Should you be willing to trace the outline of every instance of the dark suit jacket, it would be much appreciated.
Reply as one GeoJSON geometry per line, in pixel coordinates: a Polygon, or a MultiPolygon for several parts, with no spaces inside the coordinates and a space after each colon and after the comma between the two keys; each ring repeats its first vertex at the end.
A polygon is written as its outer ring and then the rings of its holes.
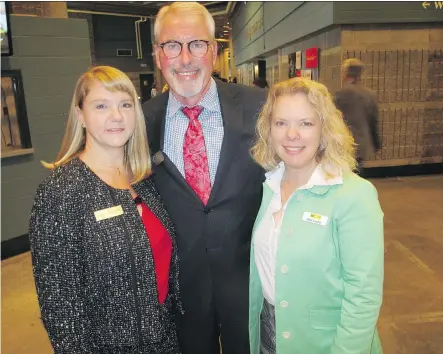
{"type": "MultiPolygon", "coordinates": [[[[266,98],[265,90],[216,81],[224,124],[224,135],[217,172],[208,203],[205,207],[176,167],[165,154],[159,159],[157,154],[154,159],[157,164],[154,169],[154,180],[176,227],[180,262],[180,282],[184,311],[196,316],[206,316],[210,308],[213,297],[218,310],[235,317],[247,321],[248,315],[248,287],[251,232],[261,201],[264,170],[252,160],[249,151],[255,138],[255,126],[259,111],[266,98]]],[[[146,118],[148,137],[152,155],[163,150],[164,131],[168,92],[144,103],[143,110],[146,118]]]]}
{"type": "Polygon", "coordinates": [[[377,99],[374,93],[370,90],[359,84],[347,84],[335,94],[335,103],[338,109],[342,111],[344,119],[350,128],[351,131],[357,144],[357,158],[365,160],[373,153],[380,149],[380,143],[378,131],[378,110],[377,99]]]}

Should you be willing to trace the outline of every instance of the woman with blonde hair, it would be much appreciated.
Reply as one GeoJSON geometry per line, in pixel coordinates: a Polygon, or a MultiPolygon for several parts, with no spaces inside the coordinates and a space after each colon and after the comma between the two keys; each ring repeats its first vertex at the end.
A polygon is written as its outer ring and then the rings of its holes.
{"type": "Polygon", "coordinates": [[[249,326],[251,353],[277,354],[307,353],[312,354],[381,354],[382,350],[376,327],[382,300],[383,270],[383,213],[380,207],[376,190],[372,184],[353,173],[356,165],[353,139],[325,86],[317,82],[300,78],[294,78],[275,85],[271,88],[257,123],[258,138],[251,151],[256,162],[268,171],[264,184],[262,203],[254,226],[251,250],[249,326]]]}
{"type": "Polygon", "coordinates": [[[53,170],[38,188],[31,214],[29,229],[34,274],[42,319],[55,353],[70,353],[149,354],[153,353],[176,354],[179,350],[172,314],[175,309],[181,310],[178,287],[178,258],[174,229],[163,204],[150,177],[151,166],[144,119],[134,86],[124,73],[112,67],[98,66],[87,71],[78,80],[72,101],[66,131],[56,162],[42,164],[53,170]]]}

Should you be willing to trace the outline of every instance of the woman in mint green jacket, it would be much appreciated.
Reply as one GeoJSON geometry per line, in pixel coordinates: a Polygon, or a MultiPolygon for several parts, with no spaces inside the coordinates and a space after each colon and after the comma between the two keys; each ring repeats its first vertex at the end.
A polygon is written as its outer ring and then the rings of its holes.
{"type": "Polygon", "coordinates": [[[262,204],[254,226],[251,251],[249,325],[251,354],[381,354],[382,350],[376,326],[382,299],[384,246],[383,241],[383,213],[380,207],[376,190],[373,185],[355,174],[354,141],[325,85],[301,78],[294,78],[274,85],[270,90],[257,124],[258,139],[251,151],[256,162],[268,170],[264,187],[262,204]]]}

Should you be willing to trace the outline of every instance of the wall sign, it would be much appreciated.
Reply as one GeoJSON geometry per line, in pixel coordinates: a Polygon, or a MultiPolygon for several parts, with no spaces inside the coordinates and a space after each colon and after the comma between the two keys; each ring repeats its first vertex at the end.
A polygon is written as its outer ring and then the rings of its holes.
{"type": "Polygon", "coordinates": [[[263,28],[263,16],[261,16],[258,20],[249,27],[247,33],[248,31],[248,36],[249,42],[253,36],[261,29],[263,28]]]}
{"type": "MultiPolygon", "coordinates": [[[[434,1],[434,6],[436,10],[442,10],[443,8],[443,1],[434,1]]],[[[422,1],[422,6],[425,10],[428,9],[429,6],[431,6],[431,2],[425,1],[423,3],[422,1]]]]}
{"type": "Polygon", "coordinates": [[[306,50],[306,60],[305,67],[308,69],[313,69],[318,67],[318,48],[310,48],[306,50]]]}

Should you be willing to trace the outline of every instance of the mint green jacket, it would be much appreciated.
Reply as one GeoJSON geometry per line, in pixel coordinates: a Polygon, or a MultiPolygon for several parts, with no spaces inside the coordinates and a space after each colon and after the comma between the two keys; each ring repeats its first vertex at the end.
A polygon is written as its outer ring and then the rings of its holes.
{"type": "MultiPolygon", "coordinates": [[[[297,190],[286,208],[278,241],[275,281],[275,305],[277,354],[381,354],[382,350],[376,326],[382,301],[384,254],[383,212],[380,207],[376,189],[371,183],[352,173],[343,173],[343,184],[328,186],[315,186],[307,190],[297,190]],[[328,217],[325,225],[302,220],[305,211],[328,217]]],[[[254,226],[251,247],[249,325],[251,354],[258,354],[260,346],[260,315],[263,304],[262,287],[255,261],[254,250],[255,232],[273,196],[272,190],[264,183],[263,200],[254,226]]]]}

